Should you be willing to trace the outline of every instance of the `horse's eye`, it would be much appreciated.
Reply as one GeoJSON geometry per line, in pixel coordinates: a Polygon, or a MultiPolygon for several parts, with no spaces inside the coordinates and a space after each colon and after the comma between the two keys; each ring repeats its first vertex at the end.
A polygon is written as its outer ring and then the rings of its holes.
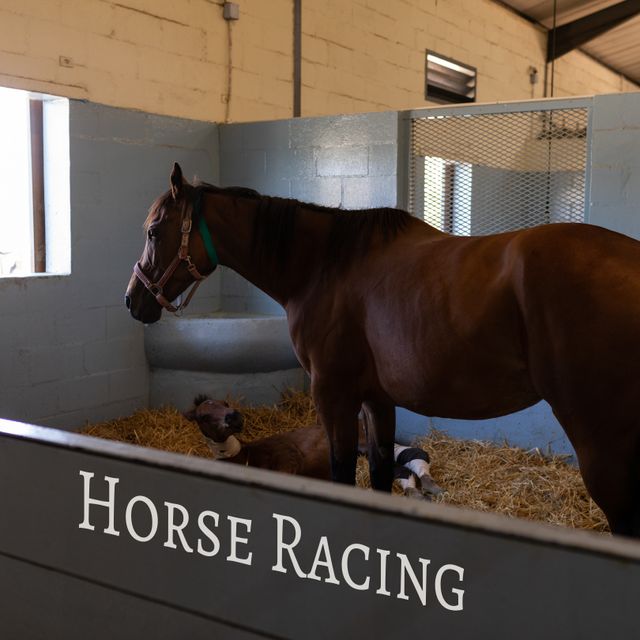
{"type": "Polygon", "coordinates": [[[149,228],[147,234],[148,234],[148,238],[151,240],[157,237],[157,230],[154,228],[149,228]]]}

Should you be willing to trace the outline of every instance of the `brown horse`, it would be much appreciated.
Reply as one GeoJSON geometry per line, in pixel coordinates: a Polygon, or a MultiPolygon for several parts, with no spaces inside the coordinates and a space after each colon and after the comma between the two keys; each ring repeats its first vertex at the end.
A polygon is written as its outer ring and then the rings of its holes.
{"type": "Polygon", "coordinates": [[[209,274],[220,260],[284,305],[297,357],[311,377],[311,392],[331,443],[332,476],[337,481],[353,484],[356,464],[359,409],[364,407],[370,425],[369,454],[373,487],[388,491],[393,478],[394,409],[397,405],[425,415],[470,419],[496,417],[528,407],[543,398],[548,401],[575,448],[587,490],[604,511],[614,532],[640,537],[640,243],[622,235],[586,224],[558,224],[484,237],[454,237],[440,232],[404,212],[390,209],[348,212],[259,195],[251,190],[186,184],[177,165],[173,167],[170,190],[153,204],[146,222],[147,242],[127,289],[126,302],[134,318],[147,323],[156,322],[165,308],[196,279],[209,274]]]}

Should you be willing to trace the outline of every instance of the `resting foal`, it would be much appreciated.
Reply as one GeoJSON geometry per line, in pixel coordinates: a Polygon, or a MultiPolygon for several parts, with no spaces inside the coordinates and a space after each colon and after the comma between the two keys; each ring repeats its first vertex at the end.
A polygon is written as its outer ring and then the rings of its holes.
{"type": "MultiPolygon", "coordinates": [[[[274,435],[243,444],[233,435],[242,431],[243,415],[224,402],[211,399],[202,395],[195,398],[194,407],[184,417],[197,423],[216,459],[244,465],[326,480],[331,480],[329,458],[329,444],[323,427],[317,424],[274,435]]],[[[423,498],[425,494],[438,495],[441,491],[429,474],[429,458],[427,453],[418,448],[396,445],[394,451],[396,462],[395,476],[407,496],[423,498]]],[[[361,442],[360,451],[366,452],[366,443],[361,442]]]]}
{"type": "Polygon", "coordinates": [[[244,465],[310,477],[329,480],[330,473],[325,432],[318,426],[303,427],[290,432],[274,435],[243,444],[233,435],[242,431],[243,415],[224,402],[210,399],[206,396],[197,396],[194,401],[194,408],[184,416],[197,423],[216,459],[244,465]]]}

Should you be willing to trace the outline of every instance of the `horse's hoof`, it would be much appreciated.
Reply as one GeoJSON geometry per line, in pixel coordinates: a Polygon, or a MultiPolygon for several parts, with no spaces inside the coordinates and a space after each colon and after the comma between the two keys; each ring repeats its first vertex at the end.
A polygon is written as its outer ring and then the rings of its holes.
{"type": "Polygon", "coordinates": [[[423,494],[423,492],[416,488],[410,487],[404,490],[404,496],[409,498],[421,500],[429,500],[430,498],[423,494]]]}
{"type": "Polygon", "coordinates": [[[424,493],[437,497],[443,493],[443,489],[438,486],[433,480],[430,476],[425,475],[420,478],[422,489],[424,493]]]}

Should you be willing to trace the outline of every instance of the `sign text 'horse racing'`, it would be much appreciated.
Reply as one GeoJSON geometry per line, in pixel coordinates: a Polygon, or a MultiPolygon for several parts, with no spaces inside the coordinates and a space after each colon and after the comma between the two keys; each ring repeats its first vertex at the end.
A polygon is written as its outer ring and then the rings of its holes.
{"type": "MultiPolygon", "coordinates": [[[[332,548],[328,535],[316,536],[311,544],[299,521],[293,516],[273,512],[271,516],[270,534],[274,538],[273,555],[269,560],[271,572],[294,575],[300,579],[317,581],[333,585],[344,585],[356,591],[373,591],[377,596],[417,601],[427,607],[429,579],[432,574],[434,596],[439,605],[448,611],[463,611],[464,591],[461,587],[465,570],[457,564],[442,564],[433,575],[429,567],[431,560],[419,557],[413,562],[406,554],[372,546],[355,541],[340,549],[332,548]],[[390,578],[392,567],[394,579],[390,578]]],[[[126,502],[118,501],[118,486],[120,478],[105,475],[101,488],[92,487],[93,472],[81,470],[79,474],[83,479],[83,516],[78,528],[89,531],[97,531],[95,522],[103,522],[102,533],[113,536],[127,535],[138,543],[162,542],[163,547],[209,558],[218,557],[228,562],[252,566],[255,560],[251,537],[254,526],[253,519],[204,509],[194,517],[184,505],[165,500],[160,507],[146,495],[135,495],[126,502]],[[115,524],[121,521],[124,514],[124,527],[115,524]],[[96,493],[107,495],[98,499],[96,493]]]]}

